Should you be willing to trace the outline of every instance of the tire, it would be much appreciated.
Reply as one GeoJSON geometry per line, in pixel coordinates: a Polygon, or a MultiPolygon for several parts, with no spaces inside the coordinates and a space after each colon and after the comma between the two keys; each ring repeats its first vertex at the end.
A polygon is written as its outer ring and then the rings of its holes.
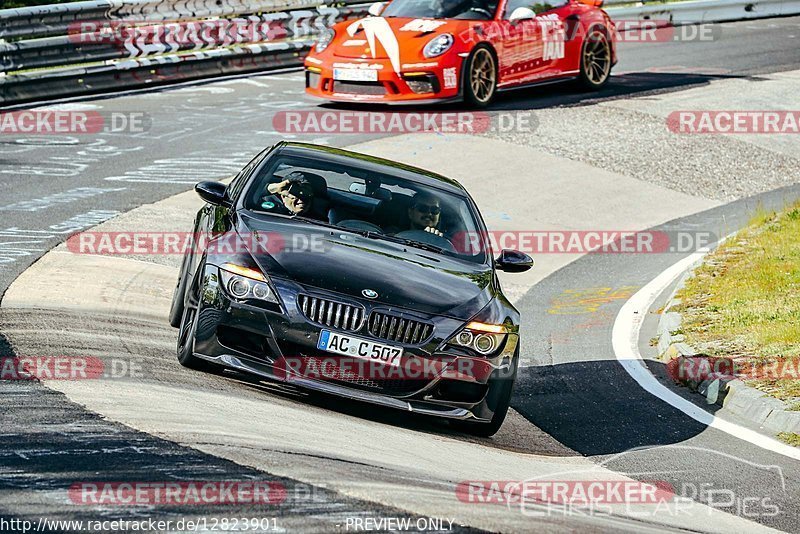
{"type": "Polygon", "coordinates": [[[178,361],[183,366],[195,370],[202,371],[206,371],[210,369],[213,364],[195,356],[194,355],[194,341],[197,328],[197,307],[191,304],[184,306],[179,328],[176,352],[178,361]]]}
{"type": "Polygon", "coordinates": [[[602,28],[596,26],[591,29],[584,40],[581,49],[579,83],[585,89],[596,91],[605,86],[609,81],[612,64],[611,47],[606,31],[602,28]]]}
{"type": "Polygon", "coordinates": [[[486,423],[477,423],[466,421],[456,421],[454,425],[457,429],[475,436],[482,437],[491,437],[499,431],[506,417],[510,404],[517,375],[518,355],[516,355],[514,363],[515,367],[511,378],[495,378],[500,382],[495,389],[490,389],[488,401],[490,405],[494,404],[494,413],[490,422],[486,423]]]}
{"type": "Polygon", "coordinates": [[[179,272],[179,277],[174,290],[172,301],[169,313],[169,322],[172,327],[179,328],[182,320],[185,305],[186,283],[186,268],[188,263],[189,255],[186,254],[182,262],[181,268],[179,272]]]}
{"type": "Polygon", "coordinates": [[[497,62],[494,55],[488,46],[482,44],[475,47],[466,60],[466,67],[463,71],[462,82],[462,90],[466,104],[472,107],[483,108],[489,105],[494,99],[496,95],[498,71],[497,62]]]}

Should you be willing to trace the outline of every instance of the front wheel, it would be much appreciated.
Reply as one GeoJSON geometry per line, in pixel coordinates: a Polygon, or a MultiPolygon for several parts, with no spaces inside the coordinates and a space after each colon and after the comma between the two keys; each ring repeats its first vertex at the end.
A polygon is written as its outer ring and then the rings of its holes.
{"type": "Polygon", "coordinates": [[[460,421],[456,422],[455,427],[464,432],[480,437],[490,437],[497,433],[501,427],[506,417],[511,401],[517,374],[518,358],[515,358],[515,362],[511,363],[515,366],[512,376],[506,378],[498,377],[489,392],[488,397],[489,406],[493,408],[493,416],[490,422],[484,423],[477,423],[466,421],[460,421]]]}
{"type": "Polygon", "coordinates": [[[494,98],[496,93],[498,72],[496,60],[488,46],[478,45],[467,59],[462,82],[464,98],[468,105],[481,108],[488,106],[494,98]]]}
{"type": "Polygon", "coordinates": [[[179,273],[179,277],[173,292],[173,296],[168,318],[171,326],[175,328],[180,327],[183,316],[185,300],[187,275],[186,271],[189,257],[188,253],[184,257],[179,273]]]}
{"type": "Polygon", "coordinates": [[[593,28],[587,36],[582,45],[579,81],[584,88],[595,91],[600,89],[607,84],[610,77],[610,73],[612,64],[611,53],[611,45],[605,32],[599,28],[593,28]]]}
{"type": "Polygon", "coordinates": [[[198,310],[197,303],[190,303],[184,307],[179,327],[179,332],[177,344],[177,359],[182,366],[192,369],[201,371],[205,371],[211,368],[210,363],[194,355],[194,344],[195,334],[197,330],[197,322],[198,310]]]}

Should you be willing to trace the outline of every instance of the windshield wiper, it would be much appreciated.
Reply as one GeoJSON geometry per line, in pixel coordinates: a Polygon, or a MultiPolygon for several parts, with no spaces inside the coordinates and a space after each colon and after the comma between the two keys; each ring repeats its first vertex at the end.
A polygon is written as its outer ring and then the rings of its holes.
{"type": "Polygon", "coordinates": [[[299,220],[305,222],[310,223],[328,228],[339,229],[343,229],[336,225],[311,218],[298,215],[290,216],[290,218],[294,220],[299,220]]]}
{"type": "Polygon", "coordinates": [[[409,239],[399,237],[388,234],[384,234],[372,231],[364,230],[356,230],[348,229],[348,230],[368,238],[385,240],[391,242],[399,244],[408,245],[429,251],[440,253],[445,252],[445,249],[434,245],[409,239]]]}
{"type": "Polygon", "coordinates": [[[438,253],[442,253],[446,252],[446,249],[434,245],[413,240],[406,240],[411,246],[425,250],[438,253]]]}
{"type": "Polygon", "coordinates": [[[444,248],[430,244],[414,240],[381,233],[369,230],[363,230],[344,227],[301,216],[294,216],[293,219],[300,220],[321,226],[353,233],[372,239],[378,239],[400,244],[413,246],[413,247],[437,253],[442,253],[446,251],[444,248]]]}
{"type": "Polygon", "coordinates": [[[393,236],[389,236],[381,234],[378,237],[386,239],[393,242],[398,243],[409,245],[414,247],[433,252],[441,253],[445,252],[445,249],[434,245],[410,239],[393,236]]]}

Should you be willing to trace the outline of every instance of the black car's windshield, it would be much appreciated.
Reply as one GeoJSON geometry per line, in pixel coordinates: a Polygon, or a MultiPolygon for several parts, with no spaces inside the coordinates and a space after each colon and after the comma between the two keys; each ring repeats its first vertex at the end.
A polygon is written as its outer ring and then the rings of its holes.
{"type": "Polygon", "coordinates": [[[447,19],[488,20],[493,18],[498,4],[498,0],[393,0],[380,16],[387,17],[399,17],[447,19]]]}
{"type": "Polygon", "coordinates": [[[349,230],[371,238],[406,244],[419,249],[448,255],[482,263],[486,261],[487,242],[467,197],[430,187],[394,174],[369,171],[350,165],[289,155],[277,157],[254,178],[244,197],[244,207],[250,210],[294,217],[306,221],[349,230]]]}

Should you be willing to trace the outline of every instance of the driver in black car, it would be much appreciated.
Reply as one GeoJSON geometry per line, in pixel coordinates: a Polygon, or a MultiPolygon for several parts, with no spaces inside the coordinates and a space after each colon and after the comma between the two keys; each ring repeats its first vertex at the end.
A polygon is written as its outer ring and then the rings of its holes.
{"type": "Polygon", "coordinates": [[[261,206],[271,212],[286,215],[297,215],[327,222],[327,218],[316,213],[313,209],[314,191],[310,181],[302,171],[292,171],[281,182],[268,184],[267,189],[270,194],[262,199],[261,206]]]}
{"type": "Polygon", "coordinates": [[[443,237],[443,233],[437,228],[440,222],[441,210],[441,205],[439,199],[435,196],[429,193],[423,192],[418,192],[412,199],[411,205],[408,210],[408,216],[410,223],[410,230],[419,230],[429,232],[438,236],[443,237]]]}

